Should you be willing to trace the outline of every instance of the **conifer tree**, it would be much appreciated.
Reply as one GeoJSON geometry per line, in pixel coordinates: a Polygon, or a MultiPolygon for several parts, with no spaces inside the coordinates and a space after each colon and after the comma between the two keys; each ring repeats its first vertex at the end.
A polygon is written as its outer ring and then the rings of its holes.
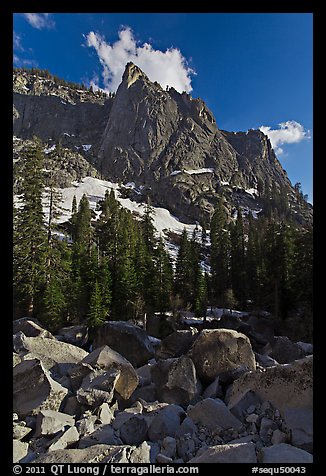
{"type": "Polygon", "coordinates": [[[236,223],[231,225],[230,235],[231,241],[231,280],[232,288],[241,308],[244,308],[246,304],[247,288],[246,290],[247,284],[245,269],[245,252],[244,231],[242,214],[240,209],[237,210],[236,223]]]}
{"type": "Polygon", "coordinates": [[[211,248],[211,271],[210,294],[211,302],[215,304],[223,305],[225,293],[230,285],[230,239],[228,229],[226,210],[221,199],[217,205],[212,216],[210,228],[211,248]]]}
{"type": "Polygon", "coordinates": [[[171,261],[169,255],[164,246],[164,243],[162,237],[160,237],[157,248],[155,254],[155,275],[156,279],[155,286],[155,310],[161,313],[169,310],[172,296],[173,288],[173,269],[171,261]]]}
{"type": "Polygon", "coordinates": [[[205,274],[199,269],[197,274],[195,294],[194,312],[196,317],[202,317],[206,318],[207,304],[207,278],[205,274]]]}
{"type": "Polygon", "coordinates": [[[14,297],[17,306],[21,313],[27,315],[36,315],[39,295],[40,290],[44,284],[45,276],[45,264],[47,237],[45,226],[45,220],[42,205],[42,195],[44,188],[43,163],[43,158],[40,141],[34,137],[33,145],[24,150],[21,159],[23,161],[22,176],[22,186],[21,205],[16,208],[14,216],[13,257],[14,283],[14,297]]]}
{"type": "Polygon", "coordinates": [[[180,246],[178,252],[176,264],[175,277],[175,294],[180,296],[184,303],[184,306],[191,306],[193,302],[193,288],[192,284],[193,282],[192,278],[193,274],[192,265],[193,264],[191,250],[191,245],[188,239],[186,229],[184,229],[181,238],[180,246]]]}

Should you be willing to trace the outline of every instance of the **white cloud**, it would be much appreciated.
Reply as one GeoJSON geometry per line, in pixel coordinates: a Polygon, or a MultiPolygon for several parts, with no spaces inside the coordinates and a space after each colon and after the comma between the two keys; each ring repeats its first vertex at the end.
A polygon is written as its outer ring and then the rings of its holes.
{"type": "Polygon", "coordinates": [[[21,35],[20,35],[14,31],[13,34],[13,43],[14,49],[20,51],[24,51],[24,49],[21,42],[21,35]]]}
{"type": "Polygon", "coordinates": [[[30,24],[33,27],[40,30],[45,28],[48,29],[54,28],[55,24],[49,13],[23,13],[23,15],[30,24]]]}
{"type": "Polygon", "coordinates": [[[258,127],[262,132],[268,136],[271,142],[272,146],[277,154],[281,155],[283,152],[281,145],[285,144],[296,143],[300,142],[306,139],[310,139],[310,131],[305,129],[301,124],[295,121],[292,120],[284,122],[278,124],[279,129],[272,129],[268,126],[264,126],[258,127]]]}
{"type": "Polygon", "coordinates": [[[170,48],[165,51],[155,50],[148,42],[138,46],[132,31],[129,27],[124,27],[118,32],[119,38],[115,43],[110,44],[106,42],[104,37],[99,34],[92,31],[86,35],[87,46],[95,48],[103,69],[102,73],[104,85],[106,89],[112,92],[116,90],[120,83],[127,62],[131,61],[141,68],[151,81],[157,81],[164,89],[167,86],[173,87],[180,92],[184,91],[189,92],[192,90],[191,83],[191,74],[196,74],[187,64],[186,60],[182,55],[179,49],[175,48],[170,48]]]}

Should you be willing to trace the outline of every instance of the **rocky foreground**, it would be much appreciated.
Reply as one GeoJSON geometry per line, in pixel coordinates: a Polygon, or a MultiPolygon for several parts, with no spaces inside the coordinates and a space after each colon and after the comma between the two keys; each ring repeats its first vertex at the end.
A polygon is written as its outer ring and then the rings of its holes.
{"type": "Polygon", "coordinates": [[[111,320],[99,328],[89,352],[87,327],[83,326],[64,328],[55,336],[45,329],[35,319],[24,318],[14,321],[14,370],[13,461],[33,463],[166,463],[309,463],[313,462],[312,415],[312,379],[313,357],[311,344],[291,342],[287,337],[275,337],[259,326],[263,320],[254,320],[255,326],[233,320],[238,330],[228,328],[196,329],[192,327],[166,332],[167,336],[161,339],[151,337],[141,328],[129,322],[111,320]]]}

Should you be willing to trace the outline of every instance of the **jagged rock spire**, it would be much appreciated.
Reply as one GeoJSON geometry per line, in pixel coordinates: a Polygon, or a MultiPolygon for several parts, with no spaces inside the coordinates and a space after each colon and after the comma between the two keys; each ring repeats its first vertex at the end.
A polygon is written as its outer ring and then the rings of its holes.
{"type": "Polygon", "coordinates": [[[132,62],[127,62],[126,67],[122,77],[122,82],[126,84],[128,88],[139,78],[142,77],[148,79],[144,72],[136,65],[132,62]]]}

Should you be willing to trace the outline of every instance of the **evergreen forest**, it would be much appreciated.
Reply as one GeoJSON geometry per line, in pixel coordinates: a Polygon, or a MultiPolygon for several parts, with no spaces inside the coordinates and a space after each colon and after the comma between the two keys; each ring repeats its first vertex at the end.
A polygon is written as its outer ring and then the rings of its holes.
{"type": "Polygon", "coordinates": [[[257,219],[249,215],[244,217],[238,209],[233,220],[228,216],[223,197],[219,200],[207,229],[201,228],[189,236],[185,230],[179,238],[177,259],[173,265],[162,237],[157,236],[153,223],[153,209],[148,203],[143,217],[136,217],[119,204],[113,190],[108,189],[103,200],[98,203],[98,219],[85,194],[78,204],[74,197],[69,222],[57,226],[56,220],[60,214],[61,195],[49,173],[44,172],[44,155],[41,142],[37,140],[22,153],[20,170],[22,183],[20,199],[14,208],[13,268],[14,318],[33,316],[53,331],[68,324],[87,323],[93,329],[107,320],[140,320],[146,315],[171,311],[175,317],[182,310],[189,310],[204,319],[211,306],[254,311],[268,311],[281,322],[293,322],[299,326],[303,325],[307,334],[311,333],[312,297],[312,267],[313,237],[312,226],[297,224],[272,213],[259,215],[257,219]],[[45,198],[47,213],[43,212],[45,198]],[[210,267],[202,266],[205,261],[210,267]]]}

